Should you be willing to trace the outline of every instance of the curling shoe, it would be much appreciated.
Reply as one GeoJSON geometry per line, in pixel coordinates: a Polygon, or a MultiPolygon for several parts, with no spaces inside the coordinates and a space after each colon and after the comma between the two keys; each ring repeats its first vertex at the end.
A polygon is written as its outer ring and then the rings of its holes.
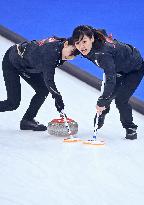
{"type": "Polygon", "coordinates": [[[124,138],[132,140],[137,139],[137,134],[136,129],[138,128],[127,128],[126,131],[126,137],[124,138]]]}
{"type": "Polygon", "coordinates": [[[41,124],[33,119],[34,120],[30,120],[22,119],[20,123],[20,129],[23,130],[28,130],[39,131],[43,131],[47,130],[47,127],[45,125],[41,124]]]}

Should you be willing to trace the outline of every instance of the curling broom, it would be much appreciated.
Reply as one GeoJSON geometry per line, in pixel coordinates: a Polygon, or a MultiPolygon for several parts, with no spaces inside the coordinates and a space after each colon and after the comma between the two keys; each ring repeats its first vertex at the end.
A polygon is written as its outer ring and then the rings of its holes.
{"type": "Polygon", "coordinates": [[[61,114],[61,115],[64,120],[65,126],[67,129],[69,137],[63,139],[65,140],[62,141],[70,143],[73,142],[77,142],[82,141],[80,139],[74,136],[73,137],[73,132],[71,132],[67,119],[67,117],[64,111],[62,110],[60,114],[61,114]]]}
{"type": "Polygon", "coordinates": [[[99,117],[98,113],[96,113],[94,119],[94,131],[92,139],[85,140],[84,139],[83,144],[93,145],[98,146],[104,145],[105,143],[106,142],[102,140],[98,140],[97,137],[98,123],[98,117],[99,117]]]}
{"type": "MultiPolygon", "coordinates": [[[[99,114],[96,112],[94,119],[94,133],[92,139],[91,139],[84,141],[83,140],[83,144],[93,145],[100,146],[105,144],[106,143],[102,140],[98,140],[97,137],[98,123],[99,114]]],[[[105,80],[106,82],[105,77],[105,73],[103,73],[103,79],[101,89],[101,94],[102,94],[104,90],[105,80]]]]}

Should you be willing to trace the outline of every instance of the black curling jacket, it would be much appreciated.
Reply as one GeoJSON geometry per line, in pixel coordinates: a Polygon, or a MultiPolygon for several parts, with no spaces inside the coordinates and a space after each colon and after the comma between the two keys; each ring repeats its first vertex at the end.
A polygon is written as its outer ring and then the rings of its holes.
{"type": "Polygon", "coordinates": [[[18,53],[16,45],[10,48],[9,55],[9,59],[12,64],[19,72],[24,73],[41,73],[43,76],[43,78],[48,89],[51,93],[53,98],[61,97],[60,93],[57,89],[54,81],[55,69],[58,66],[64,63],[62,59],[62,53],[63,43],[58,41],[56,42],[45,43],[42,45],[40,47],[36,41],[31,41],[26,44],[25,49],[23,56],[22,58],[18,53]]]}
{"type": "Polygon", "coordinates": [[[114,91],[116,87],[116,77],[119,75],[123,75],[141,69],[142,64],[143,60],[138,50],[134,47],[128,44],[122,43],[116,40],[113,41],[115,42],[111,43],[105,42],[103,45],[101,42],[97,42],[93,44],[93,46],[91,50],[87,56],[83,56],[91,61],[95,64],[103,69],[106,77],[106,79],[102,96],[100,96],[98,100],[97,105],[101,107],[105,106],[109,106],[111,98],[112,98],[114,91]]]}

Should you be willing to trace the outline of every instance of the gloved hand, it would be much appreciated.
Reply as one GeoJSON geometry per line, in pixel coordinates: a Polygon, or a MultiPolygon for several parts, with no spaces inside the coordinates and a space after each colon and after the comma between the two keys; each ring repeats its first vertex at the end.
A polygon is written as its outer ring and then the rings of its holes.
{"type": "Polygon", "coordinates": [[[102,111],[102,114],[98,116],[98,123],[97,126],[98,124],[98,129],[100,129],[104,124],[106,114],[109,113],[110,109],[110,107],[106,108],[106,109],[102,111]]]}
{"type": "Polygon", "coordinates": [[[58,112],[61,112],[64,108],[64,104],[63,100],[61,96],[60,96],[56,98],[55,99],[55,107],[56,107],[58,112]]]}

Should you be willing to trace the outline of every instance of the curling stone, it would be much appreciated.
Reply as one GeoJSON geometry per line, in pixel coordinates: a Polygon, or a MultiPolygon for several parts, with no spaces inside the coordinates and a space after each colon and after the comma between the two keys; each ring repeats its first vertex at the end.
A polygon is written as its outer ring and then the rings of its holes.
{"type": "MultiPolygon", "coordinates": [[[[65,125],[64,119],[62,118],[58,118],[60,119],[53,119],[50,123],[49,121],[48,126],[47,128],[48,132],[50,135],[61,136],[69,136],[67,128],[65,125]]],[[[72,134],[73,135],[77,133],[78,131],[78,123],[73,120],[69,118],[67,118],[67,122],[69,126],[70,130],[72,134]]]]}

